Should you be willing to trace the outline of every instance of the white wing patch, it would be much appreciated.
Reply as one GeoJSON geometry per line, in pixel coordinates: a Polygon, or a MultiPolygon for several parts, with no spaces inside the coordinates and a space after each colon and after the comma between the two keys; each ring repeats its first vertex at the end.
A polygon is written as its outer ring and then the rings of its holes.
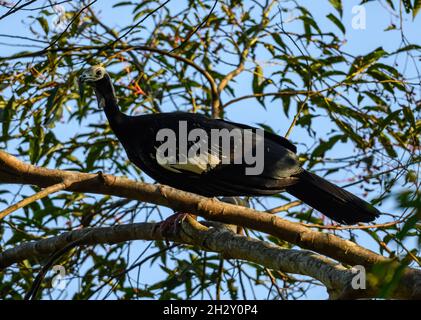
{"type": "Polygon", "coordinates": [[[182,173],[179,171],[172,167],[171,163],[173,163],[174,162],[170,160],[177,160],[170,158],[161,156],[157,151],[156,156],[152,154],[151,153],[151,157],[156,158],[158,164],[162,167],[170,171],[178,173],[182,173]]]}
{"type": "Polygon", "coordinates": [[[200,154],[193,157],[189,157],[187,160],[187,163],[178,163],[170,165],[173,168],[192,172],[197,174],[201,174],[210,170],[217,166],[221,162],[219,157],[207,153],[205,154],[200,154]]]}
{"type": "Polygon", "coordinates": [[[191,156],[186,159],[181,159],[185,161],[178,161],[173,157],[163,157],[157,152],[155,156],[158,164],[162,167],[170,171],[178,173],[182,173],[182,171],[188,171],[197,174],[202,174],[211,170],[221,163],[221,161],[218,156],[211,154],[212,153],[203,152],[197,155],[191,156]]]}

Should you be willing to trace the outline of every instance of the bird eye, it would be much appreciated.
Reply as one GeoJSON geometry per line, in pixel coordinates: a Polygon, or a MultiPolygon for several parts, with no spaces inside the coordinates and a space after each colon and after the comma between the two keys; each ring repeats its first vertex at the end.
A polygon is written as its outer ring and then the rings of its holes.
{"type": "Polygon", "coordinates": [[[101,76],[102,73],[101,70],[97,70],[96,73],[97,76],[101,76]]]}

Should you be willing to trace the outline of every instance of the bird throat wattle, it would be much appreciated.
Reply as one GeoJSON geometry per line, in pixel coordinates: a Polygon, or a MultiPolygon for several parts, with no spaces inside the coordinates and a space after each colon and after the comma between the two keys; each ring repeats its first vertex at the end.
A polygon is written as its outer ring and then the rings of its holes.
{"type": "Polygon", "coordinates": [[[114,88],[111,82],[111,80],[108,74],[105,74],[105,76],[99,80],[94,83],[94,89],[98,102],[99,106],[102,108],[106,108],[108,104],[109,105],[112,104],[113,105],[117,104],[117,99],[116,97],[114,88]]]}
{"type": "Polygon", "coordinates": [[[112,84],[111,79],[107,73],[103,78],[94,82],[94,89],[97,99],[99,107],[104,110],[114,132],[118,131],[118,124],[123,117],[123,115],[117,103],[117,99],[114,88],[112,84]]]}

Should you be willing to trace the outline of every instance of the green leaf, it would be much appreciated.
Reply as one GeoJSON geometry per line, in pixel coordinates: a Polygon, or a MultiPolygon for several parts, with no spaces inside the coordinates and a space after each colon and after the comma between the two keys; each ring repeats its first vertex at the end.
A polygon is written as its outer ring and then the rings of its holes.
{"type": "Polygon", "coordinates": [[[414,215],[407,219],[404,225],[400,231],[396,234],[396,236],[399,240],[403,240],[408,234],[410,230],[414,229],[414,228],[416,224],[420,219],[417,215],[414,215]]]}
{"type": "Polygon", "coordinates": [[[410,44],[410,45],[405,46],[391,53],[392,55],[395,54],[402,52],[416,50],[421,50],[421,46],[419,45],[414,44],[410,44]]]}
{"type": "Polygon", "coordinates": [[[284,49],[286,45],[285,44],[284,42],[278,33],[272,33],[271,35],[273,39],[280,47],[284,49]]]}
{"type": "Polygon", "coordinates": [[[373,136],[376,136],[382,132],[384,128],[388,125],[394,120],[399,119],[399,116],[402,110],[396,110],[387,116],[387,117],[380,121],[379,125],[375,131],[373,132],[373,136]]]}
{"type": "Polygon", "coordinates": [[[383,30],[385,31],[396,30],[397,29],[395,24],[393,23],[391,23],[388,27],[383,30]]]}
{"type": "Polygon", "coordinates": [[[414,0],[412,16],[414,20],[415,18],[416,17],[418,13],[421,8],[421,0],[414,0]]]}
{"type": "Polygon", "coordinates": [[[401,0],[404,5],[404,6],[406,13],[409,13],[412,9],[413,8],[412,5],[411,0],[401,0]]]}
{"type": "Polygon", "coordinates": [[[346,138],[347,137],[341,134],[340,135],[336,135],[332,137],[327,141],[325,141],[321,140],[320,144],[315,148],[312,154],[312,157],[324,157],[325,152],[326,152],[331,149],[339,140],[346,138]]]}
{"type": "Polygon", "coordinates": [[[269,126],[265,124],[261,123],[257,123],[257,125],[266,131],[272,133],[276,134],[276,132],[269,126]]]}
{"type": "Polygon", "coordinates": [[[291,100],[291,96],[289,95],[282,95],[281,98],[283,103],[283,107],[285,115],[288,116],[290,107],[291,100]]]}
{"type": "Polygon", "coordinates": [[[386,1],[393,10],[395,9],[394,5],[393,0],[386,0],[386,1]]]}
{"type": "Polygon", "coordinates": [[[329,1],[332,5],[339,13],[342,18],[343,15],[343,10],[342,1],[340,0],[329,0],[329,1]]]}
{"type": "Polygon", "coordinates": [[[361,73],[366,69],[373,63],[388,54],[382,47],[380,47],[364,56],[360,56],[356,58],[352,64],[348,73],[348,77],[351,78],[361,73]]]}
{"type": "Polygon", "coordinates": [[[340,20],[335,16],[331,13],[326,16],[326,17],[336,25],[342,32],[344,35],[346,32],[346,30],[344,26],[340,20]]]}
{"type": "Polygon", "coordinates": [[[44,124],[47,124],[51,122],[51,116],[56,108],[57,107],[55,103],[56,101],[55,97],[56,98],[59,88],[58,86],[48,91],[48,97],[46,106],[45,111],[45,117],[44,124]]]}
{"type": "Polygon", "coordinates": [[[253,92],[256,96],[257,99],[263,106],[265,108],[262,97],[258,97],[263,93],[263,84],[264,80],[263,75],[263,70],[261,66],[257,64],[255,68],[253,76],[252,85],[253,92]]]}
{"type": "Polygon", "coordinates": [[[415,128],[417,127],[415,117],[412,110],[408,107],[403,107],[403,111],[405,116],[405,120],[411,124],[412,128],[416,129],[415,128]]]}
{"type": "Polygon", "coordinates": [[[87,171],[91,171],[95,169],[94,165],[95,161],[99,159],[100,157],[101,151],[102,153],[103,147],[100,145],[93,145],[92,149],[91,147],[85,161],[86,163],[86,169],[87,171]]]}
{"type": "Polygon", "coordinates": [[[339,128],[341,128],[344,133],[349,137],[361,148],[365,148],[366,144],[362,137],[359,136],[353,129],[350,125],[338,119],[335,119],[335,121],[339,128]]]}
{"type": "Polygon", "coordinates": [[[3,110],[2,117],[2,140],[7,141],[9,135],[9,131],[10,123],[13,113],[14,115],[13,109],[15,98],[15,96],[12,96],[10,100],[8,102],[3,110]]]}
{"type": "Polygon", "coordinates": [[[392,158],[396,158],[397,156],[397,154],[390,140],[384,133],[380,133],[380,134],[378,137],[379,140],[385,149],[386,153],[392,158]]]}
{"type": "Polygon", "coordinates": [[[47,34],[49,33],[49,26],[47,20],[43,17],[39,17],[37,18],[36,18],[46,35],[47,34]]]}
{"type": "Polygon", "coordinates": [[[133,5],[133,2],[129,1],[125,1],[117,3],[112,6],[114,8],[122,6],[133,5]]]}

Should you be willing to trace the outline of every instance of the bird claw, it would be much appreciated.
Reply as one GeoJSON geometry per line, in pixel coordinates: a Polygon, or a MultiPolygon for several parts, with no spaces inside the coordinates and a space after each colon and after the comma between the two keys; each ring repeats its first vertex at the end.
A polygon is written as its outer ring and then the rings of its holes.
{"type": "Polygon", "coordinates": [[[182,223],[189,214],[188,213],[180,212],[176,212],[176,213],[170,216],[159,224],[158,228],[158,232],[164,237],[168,245],[168,242],[167,237],[174,236],[178,235],[181,229],[181,225],[182,223]]]}

